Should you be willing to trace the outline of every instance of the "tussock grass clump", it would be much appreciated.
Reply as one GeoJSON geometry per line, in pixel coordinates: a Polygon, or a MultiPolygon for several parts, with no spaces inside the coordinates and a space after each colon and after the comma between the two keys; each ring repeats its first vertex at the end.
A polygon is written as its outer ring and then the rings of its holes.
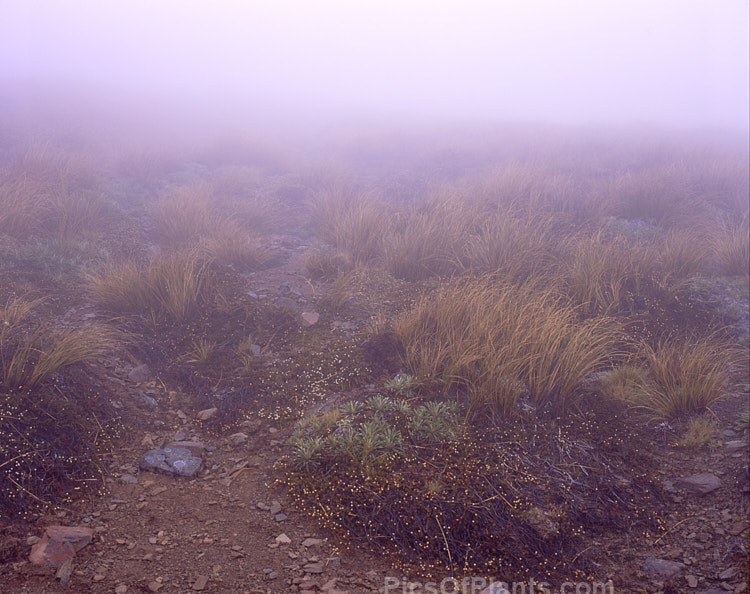
{"type": "Polygon", "coordinates": [[[191,253],[177,253],[172,255],[155,257],[146,267],[128,261],[109,268],[98,274],[90,274],[85,277],[85,283],[88,291],[101,306],[115,314],[130,313],[161,312],[176,320],[186,319],[207,299],[213,287],[209,261],[202,257],[191,253]]]}
{"type": "Polygon", "coordinates": [[[319,229],[320,237],[326,242],[350,254],[355,263],[363,264],[372,261],[381,254],[383,237],[388,227],[389,211],[384,203],[372,194],[357,192],[338,186],[320,193],[309,204],[311,218],[315,227],[319,229]]]}
{"type": "Polygon", "coordinates": [[[463,388],[468,394],[471,410],[511,415],[520,396],[526,395],[535,406],[563,414],[577,402],[582,381],[617,354],[621,333],[621,327],[611,319],[602,317],[581,321],[575,309],[567,305],[552,290],[539,288],[531,284],[521,286],[501,285],[484,277],[477,280],[452,283],[435,298],[425,299],[396,322],[394,329],[404,348],[406,366],[424,382],[446,389],[463,388]]]}
{"type": "Polygon", "coordinates": [[[740,222],[734,225],[727,225],[718,232],[714,238],[712,247],[718,262],[719,270],[724,274],[731,276],[746,276],[750,274],[750,218],[746,212],[740,222]]]}
{"type": "Polygon", "coordinates": [[[197,244],[202,237],[219,235],[215,232],[217,226],[223,228],[227,220],[219,214],[215,207],[215,198],[210,187],[206,184],[191,184],[175,189],[163,197],[155,204],[152,210],[152,216],[156,225],[157,235],[165,245],[176,249],[197,244]]]}
{"type": "Polygon", "coordinates": [[[326,278],[335,278],[340,274],[350,271],[354,266],[351,257],[347,252],[326,246],[325,244],[314,244],[307,252],[305,256],[305,267],[313,279],[326,278]]]}
{"type": "Polygon", "coordinates": [[[58,331],[34,321],[33,314],[43,300],[29,300],[22,298],[10,298],[0,310],[0,359],[1,385],[4,390],[35,388],[48,380],[61,369],[75,364],[88,362],[112,350],[116,345],[116,339],[112,330],[100,325],[84,326],[78,329],[58,331]]]}
{"type": "Polygon", "coordinates": [[[714,443],[721,438],[721,434],[715,422],[705,416],[696,416],[689,419],[686,423],[682,437],[675,443],[679,447],[692,450],[698,450],[706,446],[714,443]]]}
{"type": "Polygon", "coordinates": [[[550,231],[549,221],[534,219],[516,219],[502,214],[494,217],[483,226],[480,231],[467,239],[461,260],[464,270],[477,274],[493,274],[504,279],[520,281],[550,273],[553,262],[552,250],[547,235],[550,231]]]}
{"type": "Polygon", "coordinates": [[[731,368],[742,360],[737,351],[714,335],[696,339],[678,337],[664,340],[655,348],[644,344],[644,360],[648,373],[648,381],[642,384],[635,394],[634,406],[645,411],[657,419],[672,419],[701,413],[724,394],[731,368]]]}
{"type": "Polygon", "coordinates": [[[111,212],[109,204],[102,194],[92,161],[82,156],[44,149],[34,149],[16,159],[2,174],[0,184],[0,232],[22,240],[39,234],[51,234],[62,242],[68,242],[88,231],[102,228],[106,223],[111,212]]]}
{"type": "Polygon", "coordinates": [[[459,272],[461,268],[461,258],[467,238],[478,224],[475,209],[456,197],[440,197],[421,208],[406,212],[403,219],[395,227],[395,232],[386,240],[385,255],[388,269],[395,277],[410,281],[418,281],[434,276],[446,276],[459,272]]]}
{"type": "Polygon", "coordinates": [[[567,293],[576,304],[580,304],[589,315],[618,313],[627,303],[629,296],[639,294],[645,281],[654,275],[654,255],[647,245],[635,245],[620,234],[609,238],[605,232],[601,230],[590,236],[571,238],[567,243],[565,259],[561,273],[562,281],[567,293]]]}
{"type": "Polygon", "coordinates": [[[268,247],[258,238],[251,235],[232,224],[227,224],[220,235],[205,239],[201,244],[203,249],[211,260],[220,264],[230,265],[240,270],[256,270],[264,267],[272,260],[272,254],[268,247]]]}

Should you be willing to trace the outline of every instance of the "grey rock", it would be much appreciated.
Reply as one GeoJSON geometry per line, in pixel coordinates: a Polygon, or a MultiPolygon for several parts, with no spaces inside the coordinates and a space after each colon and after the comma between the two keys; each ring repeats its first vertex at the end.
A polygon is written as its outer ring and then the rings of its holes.
{"type": "Polygon", "coordinates": [[[128,374],[128,380],[135,383],[141,383],[146,381],[152,376],[151,371],[146,364],[140,364],[132,369],[128,374]]]}
{"type": "Polygon", "coordinates": [[[717,489],[721,486],[721,481],[717,476],[711,473],[700,473],[687,477],[683,477],[676,482],[676,486],[696,495],[705,495],[717,489]]]}
{"type": "Polygon", "coordinates": [[[278,307],[289,312],[294,312],[297,310],[298,304],[293,300],[287,297],[280,297],[275,301],[278,307]]]}
{"type": "Polygon", "coordinates": [[[135,476],[131,474],[124,474],[119,477],[120,482],[124,484],[137,484],[139,479],[135,476]]]}
{"type": "Polygon", "coordinates": [[[319,574],[323,573],[323,563],[308,563],[303,566],[304,571],[309,574],[319,574]]]}
{"type": "Polygon", "coordinates": [[[135,395],[136,402],[140,406],[146,408],[153,409],[158,408],[158,403],[156,399],[144,393],[140,392],[135,395]]]}
{"type": "Polygon", "coordinates": [[[271,506],[270,509],[270,514],[275,515],[281,512],[282,508],[281,504],[277,501],[273,501],[271,506]]]}
{"type": "Polygon", "coordinates": [[[301,317],[302,325],[305,327],[309,327],[314,325],[318,322],[319,318],[319,313],[315,312],[302,312],[301,317]]]}
{"type": "Polygon", "coordinates": [[[302,541],[301,545],[304,547],[309,547],[318,546],[322,544],[322,539],[316,538],[306,538],[306,539],[302,541]]]}
{"type": "Polygon", "coordinates": [[[731,452],[740,450],[748,447],[748,442],[741,440],[733,440],[725,443],[725,448],[731,452]]]}
{"type": "Polygon", "coordinates": [[[684,563],[662,559],[652,558],[647,558],[642,567],[645,572],[659,579],[670,579],[676,576],[682,571],[685,566],[684,563]]]}
{"type": "Polygon", "coordinates": [[[175,440],[166,446],[168,448],[183,448],[189,450],[193,456],[202,457],[204,451],[207,449],[202,442],[196,441],[179,440],[175,440]]]}
{"type": "Polygon", "coordinates": [[[157,472],[164,472],[190,478],[194,477],[202,466],[202,458],[193,455],[189,449],[180,447],[165,447],[167,448],[149,450],[144,456],[141,463],[141,468],[148,471],[157,472]]]}
{"type": "Polygon", "coordinates": [[[228,439],[231,444],[237,446],[242,444],[246,442],[248,438],[247,434],[240,432],[228,436],[228,439]]]}
{"type": "Polygon", "coordinates": [[[283,513],[279,513],[274,516],[275,521],[280,522],[282,522],[286,520],[287,519],[287,515],[283,513]]]}
{"type": "Polygon", "coordinates": [[[200,411],[195,415],[198,420],[205,421],[217,415],[218,409],[215,407],[211,407],[213,408],[204,409],[200,411]]]}

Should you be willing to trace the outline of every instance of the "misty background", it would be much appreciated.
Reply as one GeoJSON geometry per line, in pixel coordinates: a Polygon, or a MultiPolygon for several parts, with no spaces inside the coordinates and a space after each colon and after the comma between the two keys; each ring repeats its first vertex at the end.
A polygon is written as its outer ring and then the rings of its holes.
{"type": "Polygon", "coordinates": [[[549,0],[402,0],[356,1],[338,0],[208,1],[186,0],[0,0],[0,80],[4,94],[22,104],[30,95],[49,99],[56,94],[105,97],[114,108],[127,110],[129,105],[150,105],[166,111],[198,107],[219,117],[252,117],[277,121],[351,118],[474,121],[531,121],[566,124],[654,125],[684,128],[715,128],[745,132],[748,128],[750,53],[749,12],[747,0],[579,0],[564,2],[549,0]]]}

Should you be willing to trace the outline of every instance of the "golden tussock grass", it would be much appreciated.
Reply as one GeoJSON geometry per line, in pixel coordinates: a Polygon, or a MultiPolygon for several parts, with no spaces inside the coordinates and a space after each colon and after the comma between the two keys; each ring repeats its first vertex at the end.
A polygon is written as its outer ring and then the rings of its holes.
{"type": "Polygon", "coordinates": [[[0,183],[0,232],[21,239],[40,234],[51,234],[60,241],[67,242],[89,230],[101,228],[106,222],[106,218],[110,211],[101,190],[94,164],[89,158],[43,148],[35,148],[20,156],[3,171],[0,183]]]}
{"type": "Polygon", "coordinates": [[[713,239],[712,247],[721,273],[731,276],[745,276],[750,275],[750,216],[746,212],[740,221],[733,225],[726,225],[717,232],[713,239]]]}
{"type": "Polygon", "coordinates": [[[208,260],[196,254],[179,252],[171,255],[155,257],[146,267],[129,261],[111,267],[97,274],[89,274],[85,276],[85,285],[88,292],[104,309],[114,314],[131,313],[162,312],[175,319],[187,319],[212,291],[212,277],[208,260]]]}
{"type": "Polygon", "coordinates": [[[656,348],[644,344],[643,360],[649,379],[639,385],[633,396],[632,405],[657,419],[672,419],[691,415],[702,412],[724,395],[732,366],[747,363],[747,355],[742,356],[737,350],[714,334],[701,338],[676,337],[663,340],[656,348]]]}
{"type": "Polygon", "coordinates": [[[532,277],[540,277],[550,274],[555,260],[549,236],[550,221],[539,218],[522,220],[505,215],[497,215],[485,223],[479,231],[466,239],[461,258],[462,267],[467,272],[475,274],[492,274],[504,279],[522,281],[532,277]]]}
{"type": "Polygon", "coordinates": [[[609,318],[602,317],[581,321],[576,310],[568,305],[552,290],[529,283],[520,286],[504,285],[485,278],[452,283],[436,297],[423,300],[411,311],[397,320],[394,330],[404,346],[406,365],[423,381],[443,388],[462,387],[467,391],[471,408],[506,415],[513,411],[519,398],[525,394],[535,406],[563,414],[578,401],[583,380],[617,355],[622,331],[620,326],[609,318]]]}
{"type": "Polygon", "coordinates": [[[319,231],[322,240],[350,254],[354,262],[362,264],[372,261],[382,253],[383,236],[389,227],[390,211],[387,205],[373,194],[358,192],[339,185],[318,193],[314,199],[309,202],[310,217],[314,225],[319,231]]]}
{"type": "Polygon", "coordinates": [[[648,245],[634,244],[623,236],[609,237],[601,230],[590,236],[572,237],[566,242],[564,259],[561,271],[561,282],[574,303],[581,305],[588,314],[607,314],[616,313],[624,303],[627,290],[637,294],[644,279],[653,276],[655,256],[648,245]]]}
{"type": "Polygon", "coordinates": [[[2,375],[2,386],[6,389],[34,388],[46,381],[61,369],[71,365],[88,362],[113,350],[117,345],[117,335],[111,328],[101,325],[91,325],[69,330],[58,330],[35,320],[34,315],[42,300],[31,300],[23,298],[10,298],[0,310],[0,371],[2,375]]]}
{"type": "Polygon", "coordinates": [[[385,250],[385,258],[388,269],[397,278],[412,281],[422,280],[434,276],[445,276],[457,273],[461,270],[461,258],[467,238],[479,225],[480,218],[476,204],[472,205],[463,201],[460,195],[453,196],[441,194],[424,204],[402,213],[398,222],[394,225],[395,231],[386,239],[385,250]]]}

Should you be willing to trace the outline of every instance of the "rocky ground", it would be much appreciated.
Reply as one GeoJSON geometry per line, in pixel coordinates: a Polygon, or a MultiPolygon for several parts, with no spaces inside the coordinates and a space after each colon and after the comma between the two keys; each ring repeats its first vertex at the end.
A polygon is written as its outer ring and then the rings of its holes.
{"type": "MultiPolygon", "coordinates": [[[[147,364],[122,358],[104,362],[104,372],[115,407],[121,407],[129,420],[127,431],[105,459],[106,489],[101,496],[66,507],[32,524],[2,526],[5,564],[0,565],[1,591],[34,594],[60,592],[220,592],[243,593],[328,592],[379,592],[403,574],[382,559],[354,546],[343,548],[310,523],[304,509],[292,509],[275,481],[274,464],[284,454],[291,424],[259,418],[247,420],[236,430],[222,434],[209,429],[212,409],[196,410],[187,395],[167,387],[147,364]],[[74,555],[69,577],[45,564],[31,564],[27,556],[50,525],[78,526],[90,529],[94,538],[74,555]],[[146,452],[167,446],[178,441],[202,461],[193,477],[148,470],[143,463],[146,452]]],[[[667,426],[654,439],[660,446],[661,468],[659,472],[667,494],[663,515],[665,531],[650,535],[605,534],[591,543],[589,552],[603,575],[613,578],[616,592],[747,592],[747,571],[738,566],[746,540],[750,499],[747,477],[748,433],[736,431],[737,414],[749,405],[747,387],[718,403],[713,409],[723,431],[721,443],[697,453],[674,449],[674,432],[667,426]]],[[[285,254],[279,266],[247,277],[247,290],[257,297],[290,300],[302,324],[328,325],[332,332],[342,330],[342,320],[303,317],[323,294],[323,287],[312,287],[301,273],[300,257],[307,246],[294,237],[278,242],[285,254]]],[[[84,316],[96,312],[88,306],[70,314],[84,316]]],[[[399,583],[395,592],[412,591],[399,583]]],[[[429,592],[416,586],[413,592],[429,592]]],[[[409,578],[419,580],[418,571],[409,578]]]]}

